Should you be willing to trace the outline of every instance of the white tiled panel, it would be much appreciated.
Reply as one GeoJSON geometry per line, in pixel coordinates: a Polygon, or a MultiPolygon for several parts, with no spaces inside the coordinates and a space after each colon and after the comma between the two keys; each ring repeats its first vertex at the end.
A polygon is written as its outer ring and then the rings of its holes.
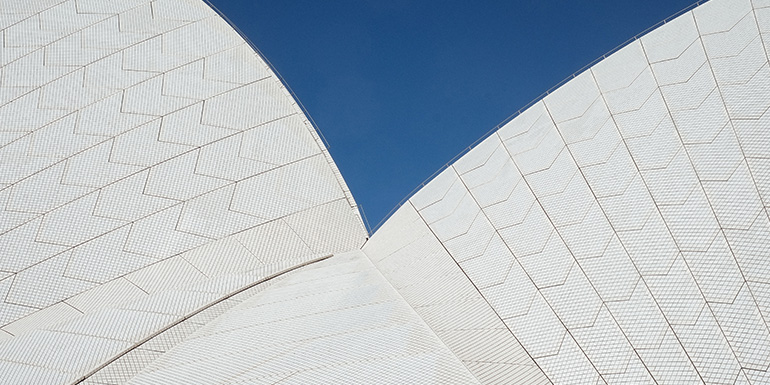
{"type": "Polygon", "coordinates": [[[175,327],[192,330],[183,338],[176,337],[171,329],[141,345],[147,350],[159,351],[157,356],[149,358],[147,352],[137,355],[132,367],[116,362],[96,373],[85,383],[126,382],[130,384],[249,383],[352,383],[478,383],[468,370],[383,277],[361,251],[354,251],[309,265],[276,278],[254,293],[246,292],[220,315],[214,313],[208,318],[203,312],[175,327]]]}
{"type": "Polygon", "coordinates": [[[0,359],[2,383],[69,382],[110,360],[126,348],[256,277],[267,266],[297,263],[322,255],[358,249],[367,237],[355,203],[321,139],[287,90],[258,54],[209,6],[198,0],[79,1],[12,1],[0,3],[0,172],[0,359]],[[211,289],[190,289],[191,285],[208,285],[211,289]]]}
{"type": "MultiPolygon", "coordinates": [[[[436,241],[506,326],[546,377],[554,383],[766,383],[762,376],[770,364],[770,331],[767,324],[770,241],[766,189],[770,126],[764,118],[770,99],[762,79],[769,73],[765,46],[769,4],[744,0],[712,0],[670,21],[588,69],[507,123],[427,184],[378,231],[364,250],[377,261],[381,244],[401,245],[395,256],[409,248],[396,232],[408,211],[436,241]]],[[[413,250],[408,269],[436,269],[438,263],[413,250]]],[[[431,279],[436,292],[446,293],[461,279],[443,275],[431,279]]],[[[470,341],[457,352],[473,347],[470,341]]]]}
{"type": "Polygon", "coordinates": [[[200,0],[74,1],[46,0],[0,4],[0,292],[0,372],[9,383],[68,383],[86,376],[85,383],[343,383],[770,384],[770,263],[770,64],[770,2],[763,0],[712,0],[695,7],[606,57],[512,119],[420,189],[367,241],[354,199],[314,128],[264,61],[217,15],[200,0]]]}

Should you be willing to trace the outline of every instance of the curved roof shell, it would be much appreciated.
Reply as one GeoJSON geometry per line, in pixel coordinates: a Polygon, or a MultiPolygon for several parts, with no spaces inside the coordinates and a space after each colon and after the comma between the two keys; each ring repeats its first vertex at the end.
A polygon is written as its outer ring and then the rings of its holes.
{"type": "Polygon", "coordinates": [[[770,106],[768,52],[770,41],[770,4],[764,2],[712,0],[668,22],[586,70],[508,122],[412,196],[375,234],[363,249],[433,328],[449,342],[475,321],[476,313],[463,311],[473,305],[493,313],[496,321],[473,327],[475,336],[450,347],[479,379],[495,370],[490,382],[523,376],[529,359],[502,352],[526,352],[542,372],[553,383],[767,383],[766,371],[770,363],[770,290],[767,263],[770,256],[770,125],[766,111],[770,106]],[[512,342],[501,345],[502,334],[512,342]],[[499,352],[492,360],[480,357],[499,352]]]}
{"type": "Polygon", "coordinates": [[[0,32],[4,38],[0,54],[0,331],[0,369],[4,381],[60,383],[72,381],[149,336],[224,295],[271,272],[321,256],[359,248],[367,237],[354,201],[321,139],[299,106],[264,60],[212,9],[199,0],[122,1],[7,1],[0,5],[0,32]]]}
{"type": "Polygon", "coordinates": [[[770,106],[770,2],[755,0],[712,0],[677,17],[600,61],[525,110],[447,168],[400,207],[368,242],[354,201],[318,135],[286,88],[254,50],[212,10],[197,0],[124,1],[47,1],[0,4],[4,44],[0,53],[0,196],[6,204],[0,212],[0,372],[14,382],[156,383],[225,382],[238,383],[387,382],[770,384],[770,310],[770,127],[766,112],[770,106]]]}

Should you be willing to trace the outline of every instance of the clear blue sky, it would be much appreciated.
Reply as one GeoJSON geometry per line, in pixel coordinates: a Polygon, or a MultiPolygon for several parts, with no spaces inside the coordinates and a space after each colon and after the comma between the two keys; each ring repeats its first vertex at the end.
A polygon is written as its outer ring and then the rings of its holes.
{"type": "Polygon", "coordinates": [[[329,143],[332,156],[373,227],[406,195],[458,153],[517,110],[572,73],[633,36],[691,4],[695,0],[604,0],[582,1],[525,0],[515,1],[300,0],[211,0],[214,5],[248,36],[280,73],[308,111],[329,143]]]}

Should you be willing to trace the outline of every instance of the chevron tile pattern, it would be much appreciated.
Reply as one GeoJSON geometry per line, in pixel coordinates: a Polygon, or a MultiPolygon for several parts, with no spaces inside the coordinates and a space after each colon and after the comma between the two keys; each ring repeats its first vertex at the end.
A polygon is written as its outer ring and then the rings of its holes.
{"type": "Polygon", "coordinates": [[[84,0],[4,1],[0,9],[0,236],[0,373],[17,373],[20,383],[71,381],[144,338],[212,300],[212,289],[179,289],[206,283],[221,295],[241,281],[230,276],[290,262],[295,264],[321,255],[357,249],[367,237],[355,203],[320,137],[285,87],[259,55],[217,14],[200,0],[151,0],[111,2],[84,0]],[[49,355],[61,355],[72,346],[85,346],[66,361],[48,360],[49,355]],[[136,308],[119,307],[126,301],[147,304],[136,308]]]}
{"type": "Polygon", "coordinates": [[[0,5],[0,374],[9,383],[328,383],[639,384],[770,384],[770,63],[770,0],[710,0],[623,47],[532,105],[445,169],[407,201],[368,241],[355,201],[315,129],[270,67],[220,16],[200,0],[38,0],[0,5]]]}
{"type": "MultiPolygon", "coordinates": [[[[455,263],[446,268],[470,281],[484,301],[486,311],[494,312],[523,348],[543,375],[554,383],[654,383],[767,384],[770,352],[766,289],[770,278],[767,265],[770,249],[766,164],[770,151],[770,128],[764,118],[770,104],[767,45],[770,4],[763,2],[714,0],[695,8],[619,50],[533,105],[450,166],[411,198],[375,235],[363,249],[376,261],[393,259],[410,252],[412,269],[431,268],[435,263],[394,232],[406,227],[401,217],[412,216],[411,225],[439,244],[455,263]]],[[[433,291],[448,292],[458,283],[448,273],[435,279],[433,291]]],[[[470,342],[461,349],[473,350],[470,342]]]]}

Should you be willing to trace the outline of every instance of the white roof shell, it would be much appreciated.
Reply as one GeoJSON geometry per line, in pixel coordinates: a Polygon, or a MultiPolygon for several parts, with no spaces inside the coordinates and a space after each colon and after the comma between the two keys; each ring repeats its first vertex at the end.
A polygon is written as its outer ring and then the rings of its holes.
{"type": "Polygon", "coordinates": [[[770,269],[770,127],[766,115],[770,102],[770,1],[713,0],[675,18],[592,66],[504,125],[411,197],[362,248],[366,235],[352,197],[318,135],[281,82],[254,50],[210,8],[198,0],[49,1],[0,3],[0,193],[0,350],[0,375],[10,383],[256,383],[361,382],[770,384],[770,269]]]}
{"type": "MultiPolygon", "coordinates": [[[[443,300],[447,288],[471,284],[518,342],[507,346],[525,350],[553,383],[768,383],[767,370],[770,365],[770,274],[767,266],[770,261],[770,125],[768,119],[770,72],[767,53],[770,42],[770,3],[745,0],[713,0],[684,14],[631,43],[579,75],[513,119],[449,167],[407,201],[363,249],[393,283],[406,275],[394,267],[412,260],[410,270],[422,269],[430,278],[419,277],[399,290],[419,313],[441,306],[447,319],[455,312],[443,300]],[[453,260],[438,274],[427,273],[446,256],[422,252],[415,244],[437,240],[453,260]]],[[[458,356],[494,344],[498,337],[472,340],[453,349],[458,356]]],[[[458,294],[452,296],[458,310],[464,302],[458,294]]],[[[463,362],[480,377],[470,358],[463,362]]],[[[493,363],[516,365],[513,361],[500,358],[493,363]]],[[[484,328],[491,337],[494,327],[484,328]]]]}
{"type": "Polygon", "coordinates": [[[121,1],[6,1],[0,4],[0,32],[4,38],[0,54],[0,337],[0,383],[68,383],[90,372],[146,338],[216,300],[275,271],[321,256],[360,248],[367,236],[353,199],[318,134],[285,87],[259,55],[212,9],[199,0],[121,1]]]}

